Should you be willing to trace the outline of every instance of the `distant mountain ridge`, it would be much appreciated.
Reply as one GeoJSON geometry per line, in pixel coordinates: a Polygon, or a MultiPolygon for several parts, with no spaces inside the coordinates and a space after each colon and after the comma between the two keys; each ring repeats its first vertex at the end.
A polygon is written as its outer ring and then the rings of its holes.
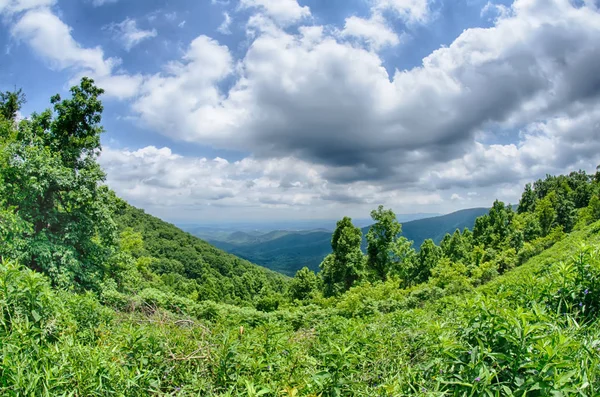
{"type": "MultiPolygon", "coordinates": [[[[336,226],[337,219],[304,219],[302,220],[272,221],[256,222],[249,221],[241,222],[226,222],[216,223],[206,222],[200,223],[182,223],[174,222],[180,229],[198,236],[202,235],[224,242],[231,233],[241,231],[253,235],[261,235],[273,231],[313,231],[321,229],[325,231],[333,232],[336,226]]],[[[414,213],[412,214],[397,214],[397,219],[401,222],[405,222],[443,215],[438,213],[414,213]]],[[[355,226],[362,227],[370,225],[373,221],[369,218],[353,218],[353,222],[355,226]]]]}
{"type": "MultiPolygon", "coordinates": [[[[472,208],[457,211],[446,215],[413,221],[402,224],[402,234],[409,240],[414,241],[414,245],[417,250],[425,239],[432,239],[438,245],[447,233],[452,233],[457,229],[463,230],[465,227],[472,229],[474,225],[476,218],[488,213],[489,208],[472,208]]],[[[363,233],[367,232],[369,228],[363,228],[363,233]]]]}
{"type": "MultiPolygon", "coordinates": [[[[189,231],[197,236],[206,240],[215,246],[228,252],[257,264],[290,276],[294,275],[296,271],[306,266],[315,271],[325,256],[331,252],[330,244],[332,231],[324,228],[314,230],[292,231],[277,230],[266,233],[236,231],[231,233],[218,233],[202,231],[189,231]]],[[[446,233],[452,233],[457,229],[472,228],[476,218],[488,212],[488,208],[474,208],[457,211],[449,214],[410,221],[402,223],[402,235],[413,242],[417,250],[424,240],[431,238],[437,243],[441,241],[446,233]]],[[[362,227],[363,237],[363,248],[367,246],[364,237],[371,226],[362,227]]]]}

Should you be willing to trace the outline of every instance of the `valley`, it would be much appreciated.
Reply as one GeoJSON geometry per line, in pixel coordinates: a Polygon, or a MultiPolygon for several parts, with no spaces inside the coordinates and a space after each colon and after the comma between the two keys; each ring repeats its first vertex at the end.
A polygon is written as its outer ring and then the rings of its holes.
{"type": "MultiPolygon", "coordinates": [[[[185,228],[191,233],[230,253],[260,265],[281,273],[292,276],[303,267],[307,267],[315,272],[319,272],[319,265],[325,256],[331,253],[331,234],[333,230],[323,229],[295,231],[279,230],[266,232],[252,231],[202,231],[202,227],[197,226],[185,228]]],[[[488,209],[484,208],[472,208],[441,216],[435,216],[429,215],[425,218],[403,221],[402,226],[402,235],[412,242],[417,250],[426,239],[431,239],[438,245],[446,234],[466,228],[472,229],[477,217],[487,213],[488,209]]],[[[400,216],[399,219],[409,219],[422,216],[417,214],[412,216],[400,216]]],[[[367,233],[370,226],[366,226],[361,229],[364,237],[367,233]]],[[[366,239],[363,238],[362,249],[366,250],[366,239]]],[[[368,224],[373,221],[362,221],[368,224]]]]}

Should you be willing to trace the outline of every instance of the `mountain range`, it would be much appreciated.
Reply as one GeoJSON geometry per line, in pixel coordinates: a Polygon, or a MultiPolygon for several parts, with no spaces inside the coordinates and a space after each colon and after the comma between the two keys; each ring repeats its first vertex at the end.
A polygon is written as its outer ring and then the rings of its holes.
{"type": "MultiPolygon", "coordinates": [[[[183,226],[185,230],[232,254],[286,275],[292,276],[300,269],[305,266],[317,272],[322,259],[331,252],[331,237],[333,229],[324,227],[310,230],[275,230],[267,232],[256,230],[237,231],[219,230],[204,226],[183,226]]],[[[413,242],[417,249],[425,239],[433,239],[437,244],[441,241],[446,233],[452,233],[457,229],[472,228],[476,218],[488,212],[488,208],[474,208],[457,211],[446,215],[436,216],[429,216],[414,220],[404,221],[408,217],[403,215],[398,217],[402,224],[402,235],[413,242]]],[[[363,237],[363,249],[367,246],[364,237],[371,226],[362,227],[363,237]]]]}

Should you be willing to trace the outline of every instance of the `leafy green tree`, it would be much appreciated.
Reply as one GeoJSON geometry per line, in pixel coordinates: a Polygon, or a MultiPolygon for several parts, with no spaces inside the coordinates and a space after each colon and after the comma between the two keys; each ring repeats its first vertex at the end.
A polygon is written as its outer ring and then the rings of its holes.
{"type": "Polygon", "coordinates": [[[555,223],[556,219],[556,212],[553,205],[551,194],[538,202],[535,212],[542,232],[542,236],[546,236],[550,231],[555,223]]]}
{"type": "Polygon", "coordinates": [[[574,203],[568,196],[565,192],[561,192],[563,193],[557,195],[555,207],[556,211],[556,221],[559,225],[563,226],[564,232],[571,232],[577,220],[577,214],[574,203]]]}
{"type": "Polygon", "coordinates": [[[468,273],[468,269],[464,264],[452,262],[449,258],[442,258],[438,264],[431,270],[432,276],[431,274],[430,282],[437,287],[445,289],[451,293],[458,293],[466,291],[472,288],[467,275],[468,273]]]}
{"type": "Polygon", "coordinates": [[[289,288],[289,293],[291,298],[294,299],[303,300],[311,296],[312,293],[317,290],[318,286],[318,278],[314,272],[307,267],[303,267],[302,269],[298,270],[291,282],[289,288]]]}
{"type": "Polygon", "coordinates": [[[396,216],[391,209],[387,210],[381,205],[375,210],[371,211],[371,217],[375,222],[369,230],[366,236],[367,241],[368,267],[378,279],[385,281],[393,265],[392,254],[393,247],[401,231],[401,224],[397,221],[396,216]]]}
{"type": "Polygon", "coordinates": [[[523,232],[524,240],[528,242],[534,240],[542,235],[542,229],[538,217],[534,213],[524,214],[523,222],[524,222],[523,232]]]}
{"type": "Polygon", "coordinates": [[[434,243],[432,239],[427,239],[421,244],[418,256],[418,266],[412,276],[415,284],[426,282],[431,275],[431,270],[438,264],[442,257],[442,250],[434,243]]]}
{"type": "Polygon", "coordinates": [[[573,201],[576,208],[582,208],[587,206],[593,195],[594,191],[593,185],[590,183],[584,183],[579,185],[573,193],[573,201]]]}
{"type": "Polygon", "coordinates": [[[489,223],[489,215],[486,214],[476,218],[473,229],[473,241],[475,245],[489,245],[491,236],[492,232],[489,223]]]}
{"type": "Polygon", "coordinates": [[[13,91],[0,92],[0,116],[9,121],[15,121],[17,117],[18,112],[22,105],[26,102],[25,96],[21,89],[13,91]]]}
{"type": "Polygon", "coordinates": [[[522,195],[517,211],[520,214],[527,212],[533,212],[537,198],[536,193],[534,192],[530,183],[525,185],[525,189],[522,195]]]}
{"type": "Polygon", "coordinates": [[[405,286],[412,285],[416,283],[414,272],[415,273],[418,266],[418,260],[417,255],[413,246],[413,241],[410,241],[403,236],[399,236],[392,246],[392,252],[391,259],[392,263],[390,273],[401,277],[405,286]]]}
{"type": "Polygon", "coordinates": [[[331,296],[347,290],[358,280],[364,269],[364,257],[360,247],[362,240],[362,233],[360,229],[352,224],[351,218],[345,217],[337,222],[337,226],[333,234],[331,242],[333,253],[327,256],[320,265],[323,282],[324,292],[325,296],[331,296]]]}
{"type": "Polygon", "coordinates": [[[451,236],[447,233],[448,238],[445,237],[442,243],[441,247],[445,256],[449,258],[454,262],[463,262],[469,257],[469,253],[468,248],[463,240],[461,232],[457,229],[451,236]]]}
{"type": "Polygon", "coordinates": [[[99,136],[102,131],[100,125],[102,106],[98,98],[104,92],[93,84],[92,80],[84,78],[79,86],[71,88],[72,99],[61,101],[59,96],[53,97],[54,110],[32,115],[31,120],[18,124],[18,140],[7,143],[4,149],[8,164],[0,170],[0,178],[3,182],[0,193],[5,199],[5,205],[16,209],[30,231],[24,235],[26,243],[19,250],[17,258],[33,269],[47,273],[54,284],[64,286],[75,284],[85,288],[94,286],[102,279],[106,264],[115,243],[115,228],[111,218],[110,198],[108,188],[102,185],[105,175],[96,160],[100,150],[99,136]]]}
{"type": "Polygon", "coordinates": [[[599,195],[595,195],[590,199],[588,207],[592,220],[593,221],[595,221],[600,220],[600,198],[597,196],[599,195]]]}
{"type": "Polygon", "coordinates": [[[477,245],[482,244],[487,247],[498,248],[505,242],[507,238],[514,230],[513,220],[515,215],[510,205],[505,205],[502,201],[496,200],[493,205],[488,214],[477,218],[475,224],[473,232],[473,244],[477,245]]]}
{"type": "Polygon", "coordinates": [[[524,237],[524,233],[520,230],[514,230],[509,237],[509,246],[514,249],[517,254],[520,250],[521,250],[523,246],[525,241],[524,237]]]}

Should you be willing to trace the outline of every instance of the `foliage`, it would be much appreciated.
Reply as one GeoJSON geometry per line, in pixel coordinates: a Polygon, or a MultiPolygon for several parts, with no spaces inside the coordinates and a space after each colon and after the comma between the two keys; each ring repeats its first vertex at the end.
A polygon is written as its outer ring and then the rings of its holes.
{"type": "Polygon", "coordinates": [[[309,298],[318,289],[319,285],[319,281],[315,273],[306,267],[305,267],[298,271],[293,279],[290,283],[289,287],[289,291],[291,299],[296,300],[303,300],[309,298]]]}
{"type": "Polygon", "coordinates": [[[375,222],[370,228],[366,236],[368,259],[367,264],[369,268],[378,279],[385,281],[392,268],[392,261],[391,257],[394,245],[401,231],[401,226],[392,210],[385,210],[382,205],[379,208],[371,212],[371,217],[375,222]]]}
{"type": "Polygon", "coordinates": [[[127,236],[138,236],[143,242],[143,247],[135,249],[132,253],[133,259],[153,258],[148,264],[148,270],[162,276],[163,281],[171,281],[170,290],[187,290],[199,300],[209,300],[240,304],[252,304],[264,288],[279,293],[284,293],[287,287],[287,278],[226,253],[195,237],[163,221],[129,205],[120,199],[114,198],[116,208],[113,217],[119,228],[127,236]]]}
{"type": "Polygon", "coordinates": [[[10,121],[16,121],[17,116],[21,106],[25,103],[26,99],[24,94],[21,89],[10,92],[0,92],[0,118],[10,121]]]}
{"type": "MultiPolygon", "coordinates": [[[[30,120],[20,123],[18,127],[17,139],[5,138],[3,156],[7,162],[0,170],[2,203],[17,212],[26,232],[22,234],[25,243],[15,247],[13,255],[33,268],[47,273],[54,284],[64,287],[74,285],[88,288],[97,285],[103,276],[105,263],[113,248],[114,226],[111,219],[107,188],[101,185],[105,175],[96,161],[99,152],[100,116],[103,107],[98,100],[103,91],[93,86],[93,81],[84,78],[79,86],[71,88],[73,99],[62,100],[57,96],[52,99],[54,114],[48,110],[40,114],[34,114],[30,120]]],[[[16,106],[7,102],[2,106],[16,106]]],[[[9,102],[14,98],[8,95],[9,102]]]]}
{"type": "Polygon", "coordinates": [[[363,272],[364,268],[364,258],[360,247],[362,236],[361,230],[353,225],[350,218],[346,217],[339,221],[331,239],[332,254],[328,255],[320,265],[325,296],[331,296],[336,295],[349,289],[359,278],[363,272]]]}

